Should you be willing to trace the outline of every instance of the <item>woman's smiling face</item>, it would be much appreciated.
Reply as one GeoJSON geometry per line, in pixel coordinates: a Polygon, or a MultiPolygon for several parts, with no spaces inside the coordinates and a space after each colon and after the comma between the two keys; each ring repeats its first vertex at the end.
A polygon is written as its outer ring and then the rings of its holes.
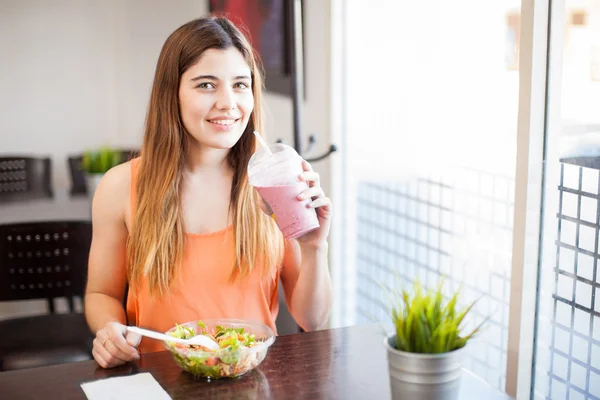
{"type": "Polygon", "coordinates": [[[187,69],[181,77],[179,89],[179,99],[181,119],[187,132],[200,147],[207,147],[219,149],[230,149],[237,143],[248,124],[254,105],[254,97],[252,91],[251,71],[242,54],[234,46],[226,49],[210,49],[204,52],[196,64],[187,69]]]}

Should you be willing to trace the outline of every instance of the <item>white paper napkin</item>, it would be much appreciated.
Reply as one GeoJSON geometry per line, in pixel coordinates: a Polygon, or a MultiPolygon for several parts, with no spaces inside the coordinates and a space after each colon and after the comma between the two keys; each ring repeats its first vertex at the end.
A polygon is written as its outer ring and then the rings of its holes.
{"type": "Polygon", "coordinates": [[[171,398],[150,373],[140,373],[134,375],[109,378],[81,384],[83,390],[89,400],[117,400],[122,399],[131,400],[135,399],[154,400],[170,400],[171,398]]]}

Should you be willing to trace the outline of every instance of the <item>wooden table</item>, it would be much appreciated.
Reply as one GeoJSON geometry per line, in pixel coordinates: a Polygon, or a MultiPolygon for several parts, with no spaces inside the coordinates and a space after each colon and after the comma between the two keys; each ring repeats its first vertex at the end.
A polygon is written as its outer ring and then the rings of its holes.
{"type": "MultiPolygon", "coordinates": [[[[142,355],[139,362],[108,370],[101,369],[94,361],[89,361],[41,368],[0,373],[0,399],[87,399],[79,384],[104,378],[146,372],[150,372],[173,399],[221,398],[244,399],[357,399],[382,400],[391,398],[386,355],[383,345],[383,334],[377,325],[363,325],[353,327],[279,336],[268,352],[267,357],[259,367],[242,377],[231,380],[208,381],[197,379],[183,371],[174,363],[168,351],[142,355]]],[[[511,398],[464,370],[461,385],[461,399],[488,400],[511,398]]]]}
{"type": "Polygon", "coordinates": [[[91,201],[89,197],[84,195],[71,196],[67,190],[57,190],[52,198],[7,202],[0,203],[0,224],[65,220],[91,220],[91,201]]]}

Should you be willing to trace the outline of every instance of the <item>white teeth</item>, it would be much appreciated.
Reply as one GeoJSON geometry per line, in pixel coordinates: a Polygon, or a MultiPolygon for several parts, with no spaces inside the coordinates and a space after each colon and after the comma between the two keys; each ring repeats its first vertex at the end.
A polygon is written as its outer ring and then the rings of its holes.
{"type": "Polygon", "coordinates": [[[225,120],[212,120],[209,122],[222,125],[230,125],[234,123],[236,121],[232,119],[227,119],[225,120]]]}

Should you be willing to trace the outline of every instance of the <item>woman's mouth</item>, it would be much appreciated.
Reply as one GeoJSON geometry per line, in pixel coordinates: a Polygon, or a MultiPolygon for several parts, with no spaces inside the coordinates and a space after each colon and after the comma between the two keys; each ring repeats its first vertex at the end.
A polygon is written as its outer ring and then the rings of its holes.
{"type": "Polygon", "coordinates": [[[217,130],[227,131],[231,130],[240,119],[240,118],[236,119],[220,119],[208,120],[209,123],[214,126],[217,130]]]}

